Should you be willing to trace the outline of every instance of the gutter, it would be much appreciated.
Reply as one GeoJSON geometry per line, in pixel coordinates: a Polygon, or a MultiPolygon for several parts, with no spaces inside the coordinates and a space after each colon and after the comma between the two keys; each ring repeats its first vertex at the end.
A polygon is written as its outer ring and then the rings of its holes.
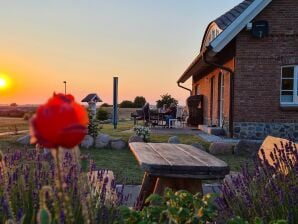
{"type": "Polygon", "coordinates": [[[230,94],[229,115],[229,133],[230,137],[233,137],[233,108],[234,90],[234,71],[229,68],[219,64],[217,64],[207,60],[207,57],[206,52],[204,52],[202,57],[204,62],[207,64],[217,67],[230,73],[230,94]]]}
{"type": "Polygon", "coordinates": [[[178,87],[182,88],[190,92],[190,96],[192,92],[192,90],[190,89],[185,87],[180,84],[182,82],[177,82],[178,87]]]}

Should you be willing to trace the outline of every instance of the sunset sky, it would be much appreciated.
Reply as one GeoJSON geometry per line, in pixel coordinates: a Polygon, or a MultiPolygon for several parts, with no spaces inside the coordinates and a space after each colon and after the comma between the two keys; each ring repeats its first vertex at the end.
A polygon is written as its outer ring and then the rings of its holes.
{"type": "MultiPolygon", "coordinates": [[[[20,104],[34,104],[43,103],[54,92],[64,92],[63,80],[67,81],[67,90],[74,95],[77,100],[81,100],[88,93],[95,92],[106,102],[111,103],[112,95],[112,76],[119,76],[119,101],[126,100],[133,100],[135,96],[144,96],[152,105],[163,94],[168,93],[179,100],[183,105],[189,92],[177,87],[176,81],[199,52],[202,37],[208,23],[240,2],[241,0],[130,0],[107,1],[93,0],[50,0],[46,1],[34,0],[1,1],[0,14],[0,80],[3,75],[8,82],[8,86],[0,89],[0,104],[9,104],[13,102],[20,104]]],[[[185,84],[190,88],[190,82],[185,84]]]]}

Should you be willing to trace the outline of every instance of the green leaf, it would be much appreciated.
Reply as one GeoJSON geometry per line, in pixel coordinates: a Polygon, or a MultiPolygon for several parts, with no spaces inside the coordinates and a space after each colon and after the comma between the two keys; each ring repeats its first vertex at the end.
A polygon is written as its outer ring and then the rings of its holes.
{"type": "Polygon", "coordinates": [[[37,223],[42,224],[50,224],[51,222],[51,215],[47,208],[40,208],[37,215],[37,223]]]}
{"type": "Polygon", "coordinates": [[[157,204],[161,203],[162,199],[163,198],[159,195],[155,194],[151,194],[145,201],[145,203],[156,204],[157,204]]]}
{"type": "Polygon", "coordinates": [[[263,222],[261,218],[257,217],[254,219],[254,224],[263,224],[263,222]]]}

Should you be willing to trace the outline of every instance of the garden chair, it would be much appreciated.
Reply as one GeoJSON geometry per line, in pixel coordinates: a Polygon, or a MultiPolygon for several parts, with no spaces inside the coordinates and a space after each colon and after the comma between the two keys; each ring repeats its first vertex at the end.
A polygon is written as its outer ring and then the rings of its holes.
{"type": "Polygon", "coordinates": [[[169,119],[169,128],[175,128],[183,126],[186,123],[182,123],[183,111],[183,107],[181,107],[177,106],[176,118],[172,119],[169,119]]]}
{"type": "Polygon", "coordinates": [[[137,125],[139,120],[144,120],[144,115],[143,110],[139,109],[138,108],[135,112],[131,113],[131,119],[132,117],[134,121],[134,125],[137,125]]]}

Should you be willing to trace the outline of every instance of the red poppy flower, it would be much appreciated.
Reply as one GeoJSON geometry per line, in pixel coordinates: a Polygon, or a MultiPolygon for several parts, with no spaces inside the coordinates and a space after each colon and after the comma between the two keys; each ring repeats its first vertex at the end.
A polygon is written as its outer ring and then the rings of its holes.
{"type": "Polygon", "coordinates": [[[88,117],[87,113],[85,108],[74,101],[74,97],[71,95],[58,94],[54,94],[53,98],[50,98],[46,104],[42,105],[37,109],[37,113],[31,120],[31,141],[34,143],[38,143],[45,147],[50,148],[56,148],[60,146],[67,148],[71,148],[80,143],[86,134],[87,133],[88,117]]]}

